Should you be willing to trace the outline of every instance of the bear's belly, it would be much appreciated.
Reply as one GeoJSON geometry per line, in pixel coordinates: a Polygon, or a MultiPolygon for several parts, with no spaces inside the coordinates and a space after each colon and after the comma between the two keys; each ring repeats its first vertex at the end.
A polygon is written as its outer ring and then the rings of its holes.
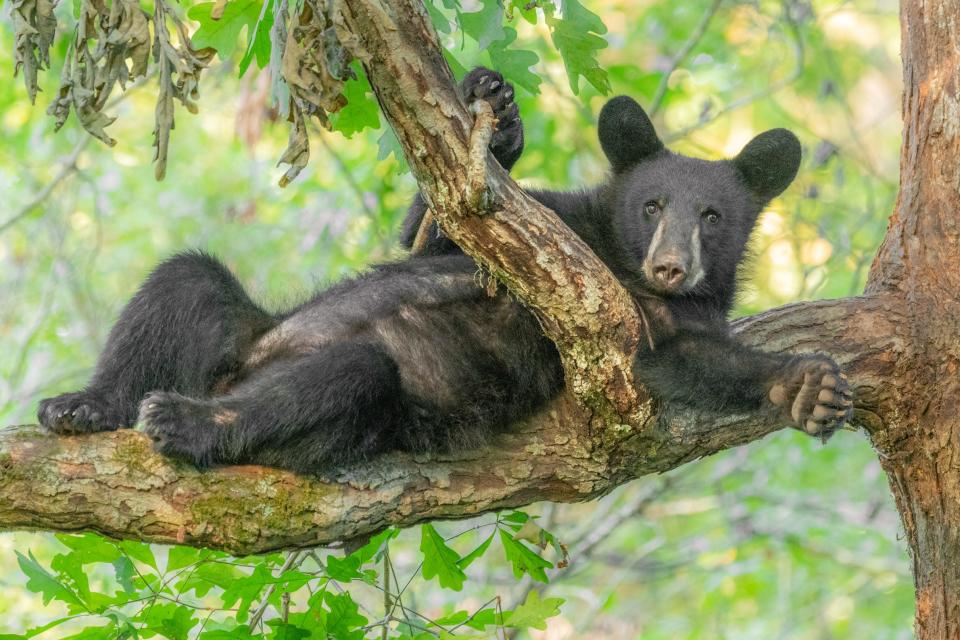
{"type": "Polygon", "coordinates": [[[527,320],[529,313],[503,293],[490,297],[476,284],[474,272],[415,273],[401,272],[376,272],[336,285],[297,309],[259,339],[245,360],[241,377],[246,377],[265,366],[280,360],[305,356],[332,343],[348,341],[378,344],[386,350],[397,364],[405,392],[439,407],[453,407],[464,401],[463,394],[469,390],[476,364],[499,354],[508,359],[514,355],[510,341],[518,333],[513,329],[518,321],[527,320]]]}

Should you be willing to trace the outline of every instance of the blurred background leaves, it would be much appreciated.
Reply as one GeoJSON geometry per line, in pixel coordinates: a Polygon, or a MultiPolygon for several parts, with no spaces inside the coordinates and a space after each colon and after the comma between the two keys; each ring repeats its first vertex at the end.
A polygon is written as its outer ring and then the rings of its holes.
{"type": "MultiPolygon", "coordinates": [[[[0,127],[0,424],[31,423],[38,399],[83,385],[118,310],[158,259],[184,248],[201,246],[221,255],[258,299],[275,308],[296,302],[314,289],[374,262],[399,256],[394,238],[414,188],[372,103],[363,76],[346,84],[351,106],[333,118],[334,133],[311,126],[312,158],[289,188],[279,189],[276,162],[286,145],[287,127],[270,102],[271,78],[255,63],[239,78],[249,24],[234,51],[206,72],[197,116],[178,111],[165,182],[156,183],[151,162],[155,84],[133,89],[109,111],[119,117],[107,130],[118,145],[106,148],[71,120],[55,135],[44,105],[54,96],[69,37],[53,43],[51,74],[41,74],[37,106],[31,107],[21,80],[12,78],[14,36],[7,17],[0,27],[0,127]]],[[[566,188],[600,181],[606,168],[594,132],[604,90],[632,95],[652,110],[660,133],[679,151],[709,158],[730,157],[758,132],[781,125],[796,131],[804,146],[804,162],[797,182],[763,213],[737,314],[751,313],[795,300],[859,294],[896,197],[900,124],[899,28],[896,3],[880,0],[639,1],[571,2],[575,30],[521,2],[441,1],[430,6],[455,72],[480,64],[497,67],[516,85],[528,147],[513,173],[525,184],[566,188]]],[[[504,609],[561,598],[565,601],[545,629],[526,632],[538,638],[911,638],[913,588],[897,515],[874,454],[862,434],[843,432],[825,446],[790,430],[759,442],[622,488],[599,502],[580,505],[536,505],[527,510],[570,551],[567,567],[546,570],[550,584],[515,577],[510,559],[491,551],[462,569],[468,579],[461,591],[439,588],[437,580],[416,579],[408,585],[411,606],[438,618],[477,608],[499,594],[504,609]]],[[[65,605],[29,591],[15,551],[47,568],[65,544],[49,534],[0,534],[0,633],[19,633],[67,614],[65,605]]],[[[421,561],[422,531],[411,529],[389,543],[397,577],[416,575],[421,561]]],[[[436,525],[441,539],[468,532],[452,546],[461,559],[488,537],[493,516],[474,522],[436,525]]],[[[88,583],[104,590],[122,588],[127,569],[91,564],[88,583]]],[[[372,608],[381,596],[350,588],[357,602],[372,608]]],[[[170,610],[168,638],[187,624],[170,610]]],[[[549,545],[543,555],[556,564],[562,554],[549,545]]],[[[280,556],[262,561],[276,572],[284,561],[280,556]]],[[[37,637],[64,637],[60,626],[37,637]]],[[[69,23],[71,11],[57,10],[58,19],[69,23]]]]}

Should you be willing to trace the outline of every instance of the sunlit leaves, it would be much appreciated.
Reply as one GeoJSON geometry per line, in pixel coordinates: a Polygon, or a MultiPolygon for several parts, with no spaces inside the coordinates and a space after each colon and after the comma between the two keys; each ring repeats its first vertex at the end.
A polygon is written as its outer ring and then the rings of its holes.
{"type": "Polygon", "coordinates": [[[158,636],[172,640],[188,640],[190,630],[199,622],[193,609],[173,602],[153,603],[144,609],[142,613],[136,617],[136,621],[144,624],[140,630],[140,636],[147,638],[158,636]]]}
{"type": "Polygon", "coordinates": [[[579,93],[579,77],[583,77],[601,93],[608,94],[610,87],[606,72],[601,68],[596,58],[599,51],[607,47],[607,42],[602,36],[607,30],[601,19],[582,5],[578,0],[562,0],[559,16],[548,4],[544,9],[554,45],[562,56],[566,69],[571,89],[575,95],[579,93]]]}
{"type": "Polygon", "coordinates": [[[436,577],[441,587],[460,591],[467,576],[459,565],[460,558],[458,554],[447,546],[443,539],[431,524],[426,524],[421,527],[421,537],[420,550],[424,557],[423,574],[424,578],[429,580],[436,577]]]}
{"type": "MultiPolygon", "coordinates": [[[[227,59],[235,53],[240,33],[246,26],[248,37],[252,34],[261,12],[262,4],[259,0],[232,0],[225,5],[221,18],[215,19],[212,14],[216,3],[210,2],[193,5],[187,12],[187,16],[201,24],[192,36],[193,47],[200,48],[208,47],[216,50],[221,59],[227,59]]],[[[269,57],[269,40],[265,56],[269,57]]]]}
{"type": "Polygon", "coordinates": [[[380,125],[379,107],[365,74],[359,64],[354,64],[353,68],[358,78],[345,82],[343,90],[343,94],[347,102],[339,111],[330,115],[330,119],[333,129],[348,137],[367,128],[377,129],[380,125]]]}
{"type": "Polygon", "coordinates": [[[539,57],[535,52],[524,49],[515,49],[510,46],[516,41],[517,33],[512,27],[505,27],[503,39],[491,43],[487,50],[494,68],[501,73],[510,82],[534,95],[538,94],[541,81],[540,76],[529,69],[539,62],[539,57]]]}
{"type": "Polygon", "coordinates": [[[466,13],[458,13],[458,18],[462,31],[475,40],[480,48],[484,49],[494,42],[504,40],[506,36],[503,23],[503,5],[497,0],[487,0],[480,2],[481,7],[478,12],[466,13]]]}
{"type": "Polygon", "coordinates": [[[76,594],[56,577],[41,566],[33,556],[32,551],[26,556],[16,550],[19,566],[24,575],[28,578],[26,589],[41,595],[45,605],[55,599],[83,610],[84,604],[76,594]]]}
{"type": "MultiPolygon", "coordinates": [[[[163,637],[175,640],[249,640],[256,638],[307,640],[332,638],[354,640],[381,636],[380,627],[393,616],[372,623],[353,595],[353,588],[380,588],[385,570],[392,572],[391,594],[385,601],[396,603],[405,618],[398,618],[393,638],[420,638],[435,631],[445,638],[452,629],[469,628],[483,633],[491,627],[544,628],[545,620],[559,613],[560,598],[544,598],[532,591],[511,612],[496,597],[470,610],[456,611],[445,616],[426,617],[400,600],[404,590],[390,560],[389,547],[401,532],[389,527],[349,554],[301,552],[234,558],[217,551],[178,546],[167,548],[160,563],[149,546],[134,542],[114,542],[93,534],[57,535],[66,550],[53,556],[48,569],[32,555],[17,554],[22,572],[27,576],[27,588],[41,595],[46,604],[55,600],[65,603],[72,615],[15,637],[22,640],[71,620],[82,619],[90,623],[74,637],[82,639],[163,637]],[[282,620],[264,613],[278,610],[288,608],[282,620]],[[96,590],[106,583],[113,595],[96,590]]],[[[461,591],[470,579],[466,570],[488,553],[498,533],[511,574],[518,578],[528,574],[544,583],[553,564],[525,544],[524,539],[544,547],[556,539],[521,510],[499,515],[495,521],[445,538],[432,523],[420,527],[420,560],[405,586],[414,578],[452,590],[461,591]],[[493,527],[468,548],[458,538],[486,527],[493,527]]]]}
{"type": "Polygon", "coordinates": [[[521,578],[527,573],[534,579],[541,582],[547,582],[548,580],[545,569],[553,568],[553,564],[543,558],[538,554],[530,549],[522,542],[513,538],[506,530],[500,530],[500,537],[506,557],[512,565],[515,578],[521,578]]]}
{"type": "Polygon", "coordinates": [[[560,598],[549,598],[541,599],[540,593],[535,589],[529,592],[526,600],[505,616],[505,621],[508,626],[519,628],[527,628],[546,629],[546,620],[561,613],[559,608],[564,600],[560,598]]]}

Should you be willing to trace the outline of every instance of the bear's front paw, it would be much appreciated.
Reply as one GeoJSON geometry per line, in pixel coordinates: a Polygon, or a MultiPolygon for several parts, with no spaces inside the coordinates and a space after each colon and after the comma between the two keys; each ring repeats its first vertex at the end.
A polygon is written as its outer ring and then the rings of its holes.
{"type": "Polygon", "coordinates": [[[175,393],[161,392],[154,392],[147,395],[140,405],[139,420],[141,430],[153,440],[155,450],[167,456],[184,460],[201,467],[209,466],[216,461],[218,428],[213,424],[212,411],[204,403],[175,393]]]}
{"type": "Polygon", "coordinates": [[[97,394],[89,391],[81,391],[64,394],[43,400],[39,403],[37,415],[39,423],[48,430],[60,434],[73,434],[115,430],[128,425],[128,422],[121,413],[97,394]]]}
{"type": "Polygon", "coordinates": [[[792,422],[794,427],[825,440],[838,430],[851,418],[853,409],[852,393],[846,378],[834,361],[821,355],[799,360],[787,375],[773,384],[769,391],[769,399],[792,422]]]}
{"type": "Polygon", "coordinates": [[[504,79],[500,73],[483,67],[477,67],[467,74],[460,87],[464,100],[468,105],[477,100],[484,100],[489,103],[497,120],[496,130],[491,138],[490,149],[494,156],[504,168],[509,169],[520,156],[524,145],[523,131],[518,107],[514,100],[514,87],[504,79]]]}

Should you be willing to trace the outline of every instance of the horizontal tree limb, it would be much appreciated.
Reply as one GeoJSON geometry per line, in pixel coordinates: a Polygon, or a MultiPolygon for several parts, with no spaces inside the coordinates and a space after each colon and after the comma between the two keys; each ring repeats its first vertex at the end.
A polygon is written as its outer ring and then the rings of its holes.
{"type": "MultiPolygon", "coordinates": [[[[202,472],[154,453],[149,438],[134,430],[65,437],[51,436],[35,426],[11,427],[0,432],[0,529],[89,530],[117,538],[130,538],[155,543],[176,543],[221,549],[239,555],[361,539],[390,525],[408,526],[424,520],[461,518],[538,501],[574,502],[593,499],[638,476],[673,469],[685,463],[764,436],[780,428],[752,415],[726,418],[690,413],[661,415],[648,403],[649,422],[635,427],[591,429],[591,414],[571,397],[563,395],[545,411],[500,437],[492,447],[456,456],[413,457],[395,453],[321,479],[258,466],[226,467],[202,472]]],[[[803,352],[830,349],[850,374],[856,392],[858,424],[877,430],[874,409],[884,396],[884,381],[895,365],[902,345],[897,329],[900,314],[897,299],[877,297],[795,304],[741,320],[736,326],[743,342],[774,351],[803,352]]]]}

